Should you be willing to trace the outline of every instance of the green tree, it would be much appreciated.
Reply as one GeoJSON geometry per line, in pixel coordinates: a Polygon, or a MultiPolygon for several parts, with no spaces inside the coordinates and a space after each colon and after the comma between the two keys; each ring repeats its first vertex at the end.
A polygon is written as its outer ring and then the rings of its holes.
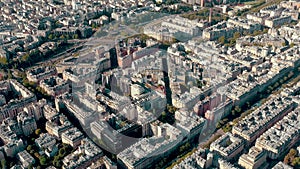
{"type": "Polygon", "coordinates": [[[35,133],[38,137],[41,133],[41,129],[36,129],[35,132],[35,133]]]}
{"type": "Polygon", "coordinates": [[[26,150],[29,151],[33,150],[32,149],[32,145],[28,145],[26,150]]]}
{"type": "Polygon", "coordinates": [[[237,42],[236,41],[235,39],[231,39],[229,43],[230,46],[235,46],[233,45],[237,42]]]}
{"type": "Polygon", "coordinates": [[[285,155],[284,162],[285,164],[289,164],[293,162],[295,159],[296,154],[297,156],[297,150],[293,149],[292,148],[286,156],[285,155]]]}
{"type": "Polygon", "coordinates": [[[66,152],[65,148],[61,148],[59,151],[59,157],[64,157],[66,152]]]}
{"type": "Polygon", "coordinates": [[[232,126],[227,123],[228,124],[224,125],[226,126],[221,129],[225,132],[230,132],[232,130],[232,126]]]}
{"type": "Polygon", "coordinates": [[[231,114],[234,118],[236,116],[236,112],[237,111],[233,110],[232,109],[231,114]]]}
{"type": "Polygon", "coordinates": [[[55,167],[60,168],[61,168],[62,164],[61,160],[59,159],[54,159],[52,163],[55,167]]]}
{"type": "Polygon", "coordinates": [[[7,77],[8,79],[12,79],[13,76],[10,69],[8,69],[7,77]]]}
{"type": "Polygon", "coordinates": [[[294,42],[293,44],[292,42],[290,45],[291,48],[295,46],[294,42]]]}
{"type": "Polygon", "coordinates": [[[247,106],[247,108],[250,108],[251,106],[250,102],[246,102],[247,106]]]}
{"type": "Polygon", "coordinates": [[[223,126],[222,125],[219,121],[216,126],[217,129],[219,129],[223,126]]]}
{"type": "Polygon", "coordinates": [[[62,36],[61,34],[60,39],[66,39],[66,38],[63,34],[62,36]]]}
{"type": "Polygon", "coordinates": [[[239,106],[235,106],[235,109],[234,110],[238,113],[240,113],[241,112],[241,108],[239,106]]]}
{"type": "Polygon", "coordinates": [[[7,163],[5,159],[2,159],[1,162],[1,167],[4,169],[8,168],[7,167],[7,163]]]}
{"type": "Polygon", "coordinates": [[[297,158],[293,158],[295,159],[293,160],[291,165],[296,168],[300,168],[300,157],[295,157],[297,158]]]}
{"type": "Polygon", "coordinates": [[[77,34],[73,35],[74,40],[75,39],[78,39],[80,37],[78,36],[80,35],[77,34]]]}
{"type": "Polygon", "coordinates": [[[67,39],[70,39],[70,35],[65,35],[66,40],[67,39]]]}
{"type": "Polygon", "coordinates": [[[288,164],[290,159],[290,156],[288,154],[284,157],[284,161],[282,161],[286,164],[288,164]]]}
{"type": "Polygon", "coordinates": [[[56,21],[55,23],[55,27],[60,27],[61,25],[59,21],[56,21]]]}
{"type": "Polygon", "coordinates": [[[15,165],[14,162],[10,162],[9,165],[10,168],[14,166],[15,165]]]}
{"type": "Polygon", "coordinates": [[[225,36],[222,36],[218,38],[218,42],[221,44],[225,44],[225,36]]]}
{"type": "Polygon", "coordinates": [[[196,80],[197,86],[198,88],[202,88],[203,84],[200,80],[196,80]]]}
{"type": "Polygon", "coordinates": [[[286,46],[287,44],[288,43],[284,42],[283,41],[282,46],[286,46]]]}
{"type": "Polygon", "coordinates": [[[188,149],[191,147],[190,143],[188,141],[185,145],[185,148],[188,149]]]}
{"type": "Polygon", "coordinates": [[[296,156],[297,154],[297,150],[295,149],[291,149],[289,152],[290,155],[292,156],[296,156]]]}
{"type": "Polygon", "coordinates": [[[164,120],[165,119],[167,115],[166,112],[162,112],[161,117],[162,115],[162,120],[164,120]]]}
{"type": "Polygon", "coordinates": [[[54,39],[54,35],[53,34],[49,34],[48,39],[53,40],[54,39]]]}
{"type": "Polygon", "coordinates": [[[21,59],[24,63],[25,62],[29,61],[30,57],[30,55],[31,54],[27,53],[25,54],[21,57],[21,59]]]}
{"type": "Polygon", "coordinates": [[[184,146],[181,146],[179,150],[180,153],[184,152],[185,149],[184,146]]]}
{"type": "Polygon", "coordinates": [[[0,64],[3,65],[7,65],[8,63],[7,58],[5,57],[0,57],[0,64]]]}
{"type": "Polygon", "coordinates": [[[92,23],[92,28],[95,28],[93,29],[97,28],[97,25],[95,23],[92,23]]]}
{"type": "Polygon", "coordinates": [[[238,39],[241,35],[239,32],[235,32],[233,37],[234,39],[238,39]]]}
{"type": "Polygon", "coordinates": [[[34,152],[34,156],[37,158],[40,158],[41,157],[39,153],[38,152],[34,152]]]}
{"type": "Polygon", "coordinates": [[[117,158],[117,157],[114,153],[112,156],[113,161],[114,160],[118,159],[117,158]]]}
{"type": "Polygon", "coordinates": [[[33,169],[33,164],[29,164],[28,169],[33,169]]]}
{"type": "Polygon", "coordinates": [[[261,31],[255,30],[253,33],[254,36],[258,36],[257,35],[261,34],[261,31]]]}
{"type": "Polygon", "coordinates": [[[250,35],[250,32],[248,31],[243,31],[243,35],[246,36],[250,35]]]}
{"type": "Polygon", "coordinates": [[[2,73],[0,73],[0,81],[4,80],[4,77],[2,73]]]}
{"type": "Polygon", "coordinates": [[[44,156],[40,156],[39,160],[40,164],[44,166],[45,165],[47,164],[47,158],[44,156]]]}

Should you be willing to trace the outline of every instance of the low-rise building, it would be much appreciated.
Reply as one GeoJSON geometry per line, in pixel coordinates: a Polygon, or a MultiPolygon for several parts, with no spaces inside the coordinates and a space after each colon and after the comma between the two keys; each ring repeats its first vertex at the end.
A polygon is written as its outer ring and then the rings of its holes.
{"type": "Polygon", "coordinates": [[[151,126],[150,128],[150,123],[156,120],[156,118],[154,114],[150,112],[144,110],[140,108],[137,108],[138,113],[137,122],[138,124],[142,126],[142,134],[143,138],[145,136],[150,136],[152,135],[151,126]]]}
{"type": "Polygon", "coordinates": [[[56,96],[60,95],[69,91],[69,84],[64,80],[59,77],[55,76],[51,76],[51,77],[45,79],[40,82],[40,86],[47,94],[52,96],[56,96]]]}
{"type": "MultiPolygon", "coordinates": [[[[92,110],[86,107],[84,107],[88,105],[83,105],[83,103],[80,103],[78,104],[74,102],[68,98],[64,98],[66,99],[63,99],[63,105],[64,103],[68,111],[74,115],[79,121],[82,126],[89,126],[91,122],[93,122],[97,116],[97,114],[95,114],[95,110],[92,110]]],[[[94,102],[89,102],[88,98],[87,100],[85,100],[87,104],[91,104],[94,102]]],[[[95,104],[91,106],[99,107],[95,104]]]]}
{"type": "Polygon", "coordinates": [[[110,169],[117,169],[117,165],[106,156],[104,156],[98,160],[97,161],[92,163],[91,165],[86,168],[88,169],[99,169],[103,168],[110,169]]]}
{"type": "Polygon", "coordinates": [[[46,129],[48,133],[53,135],[59,138],[61,137],[62,133],[68,130],[73,126],[70,121],[69,121],[65,115],[61,114],[62,115],[56,116],[46,122],[46,129]]]}
{"type": "Polygon", "coordinates": [[[44,108],[47,104],[47,103],[46,99],[42,99],[38,101],[38,102],[30,104],[30,105],[25,107],[23,110],[29,115],[34,116],[35,120],[37,121],[41,119],[43,116],[44,118],[44,108]]]}
{"type": "Polygon", "coordinates": [[[230,27],[234,27],[238,26],[243,28],[243,31],[248,31],[249,33],[253,33],[255,31],[260,31],[262,29],[262,25],[258,22],[253,21],[246,19],[242,19],[238,17],[234,17],[236,18],[231,18],[227,21],[227,25],[230,27]]]}
{"type": "Polygon", "coordinates": [[[81,140],[81,143],[75,151],[63,158],[63,169],[83,168],[85,168],[89,166],[94,162],[98,160],[103,154],[102,150],[95,145],[92,141],[86,138],[81,140]]]}
{"type": "Polygon", "coordinates": [[[227,25],[227,21],[224,21],[210,27],[204,29],[202,35],[203,38],[209,40],[216,40],[221,37],[229,38],[233,37],[234,33],[239,32],[241,35],[243,31],[243,28],[240,26],[231,26],[227,25]]]}
{"type": "Polygon", "coordinates": [[[197,150],[191,155],[186,158],[178,164],[177,164],[172,168],[175,169],[187,169],[196,168],[207,169],[211,167],[212,167],[213,161],[213,154],[208,152],[208,150],[202,149],[201,148],[197,150]]]}
{"type": "Polygon", "coordinates": [[[149,138],[144,138],[124,150],[117,155],[118,160],[118,164],[123,167],[130,169],[139,168],[148,168],[153,167],[154,163],[162,158],[170,154],[176,150],[178,146],[182,144],[183,136],[181,131],[167,123],[162,124],[154,122],[156,123],[152,123],[154,136],[149,138]]]}
{"type": "Polygon", "coordinates": [[[25,150],[21,152],[20,151],[17,155],[18,160],[19,159],[22,164],[23,167],[26,168],[30,166],[28,165],[33,165],[35,163],[35,159],[25,150]]]}
{"type": "Polygon", "coordinates": [[[131,91],[130,89],[131,93],[131,96],[134,98],[142,94],[145,90],[143,87],[137,84],[132,84],[131,87],[131,91]]]}
{"type": "MultiPolygon", "coordinates": [[[[69,65],[65,65],[69,67],[68,68],[63,70],[63,79],[66,81],[70,81],[73,88],[80,87],[84,87],[85,83],[85,82],[95,80],[97,76],[97,67],[88,65],[89,64],[81,65],[77,64],[78,67],[74,68],[70,68],[69,65]]],[[[70,62],[73,63],[74,65],[74,62],[70,62]]]]}
{"type": "Polygon", "coordinates": [[[22,130],[22,132],[25,136],[29,136],[31,134],[37,129],[37,125],[34,117],[25,112],[20,112],[17,117],[17,120],[19,125],[22,130]]]}
{"type": "Polygon", "coordinates": [[[47,133],[44,133],[40,134],[39,138],[35,139],[35,143],[37,147],[41,150],[45,150],[49,147],[52,147],[56,145],[56,141],[55,137],[47,133]]]}
{"type": "Polygon", "coordinates": [[[261,24],[264,24],[266,19],[271,15],[264,13],[249,13],[251,14],[247,14],[246,17],[248,20],[252,20],[257,22],[261,24]]]}
{"type": "Polygon", "coordinates": [[[289,166],[290,165],[284,164],[284,163],[280,161],[281,162],[279,162],[271,169],[293,169],[293,167],[289,166]]]}
{"type": "Polygon", "coordinates": [[[190,111],[189,111],[180,110],[175,112],[175,117],[176,121],[175,126],[182,131],[182,132],[188,139],[192,139],[196,137],[205,129],[206,125],[206,120],[203,118],[198,116],[192,112],[190,111]]]}
{"type": "Polygon", "coordinates": [[[291,16],[282,16],[280,17],[271,17],[265,20],[265,25],[270,28],[274,28],[285,24],[290,23],[292,19],[291,20],[291,16]]]}
{"type": "Polygon", "coordinates": [[[240,155],[244,148],[244,142],[241,138],[234,136],[230,133],[226,133],[215,141],[210,145],[210,151],[214,152],[218,156],[223,158],[227,160],[231,160],[236,158],[240,155]]]}
{"type": "Polygon", "coordinates": [[[50,120],[54,118],[54,117],[59,115],[59,112],[55,109],[49,105],[47,103],[43,108],[43,116],[48,120],[50,120]]]}
{"type": "Polygon", "coordinates": [[[218,161],[219,169],[238,169],[240,168],[231,163],[221,158],[219,158],[218,161]]]}
{"type": "Polygon", "coordinates": [[[22,140],[16,135],[20,133],[16,130],[21,130],[16,128],[17,127],[17,123],[9,125],[9,123],[12,121],[8,120],[4,120],[0,126],[0,138],[2,142],[5,145],[0,146],[0,149],[2,149],[4,153],[7,157],[15,157],[16,154],[24,150],[25,146],[22,140]],[[14,126],[16,127],[13,127],[14,126]]]}
{"type": "Polygon", "coordinates": [[[185,109],[190,110],[200,101],[200,96],[203,94],[202,90],[196,87],[192,87],[189,92],[186,92],[180,95],[177,95],[173,94],[172,97],[172,103],[175,107],[180,108],[187,108],[185,109]]]}
{"type": "Polygon", "coordinates": [[[52,67],[40,67],[33,69],[29,70],[26,74],[27,74],[27,79],[32,82],[38,83],[42,80],[51,76],[57,75],[56,74],[56,69],[52,67]]]}
{"type": "Polygon", "coordinates": [[[7,118],[14,118],[20,112],[24,110],[24,107],[28,106],[33,103],[36,103],[36,96],[30,91],[18,82],[18,81],[10,79],[5,81],[0,81],[0,93],[7,95],[10,94],[9,98],[13,98],[10,100],[6,99],[6,104],[1,106],[0,109],[0,122],[7,118]],[[16,98],[13,97],[18,97],[16,98]]]}
{"type": "Polygon", "coordinates": [[[255,146],[259,148],[264,149],[267,153],[268,157],[271,159],[279,159],[285,155],[290,148],[300,140],[300,124],[299,120],[300,118],[300,114],[299,109],[295,109],[297,110],[291,112],[287,115],[281,120],[276,123],[276,124],[261,135],[256,141],[256,142],[255,146]]]}
{"type": "Polygon", "coordinates": [[[188,39],[196,36],[199,35],[200,29],[200,27],[202,27],[201,23],[177,16],[173,17],[169,17],[163,20],[160,24],[155,24],[157,25],[150,24],[144,27],[144,34],[145,34],[156,39],[160,41],[164,41],[171,42],[175,39],[183,40],[184,39],[188,39]]]}
{"type": "Polygon", "coordinates": [[[91,131],[96,138],[102,140],[103,144],[102,146],[106,149],[112,152],[118,152],[123,149],[123,145],[121,137],[121,134],[119,133],[115,130],[111,128],[107,122],[98,120],[100,121],[95,121],[90,124],[91,130],[91,131]]]}
{"type": "Polygon", "coordinates": [[[283,97],[279,95],[273,95],[272,98],[265,103],[260,107],[254,111],[254,112],[247,116],[235,126],[233,128],[232,133],[240,136],[246,140],[250,143],[252,143],[262,134],[269,128],[278,121],[285,115],[290,112],[296,107],[296,103],[292,101],[292,99],[288,97],[283,97]]]}
{"type": "Polygon", "coordinates": [[[250,148],[248,153],[247,154],[243,154],[239,159],[238,164],[245,168],[246,169],[262,169],[267,167],[268,166],[266,162],[267,155],[266,151],[261,149],[254,146],[250,148]]]}
{"type": "Polygon", "coordinates": [[[80,132],[78,128],[74,127],[75,128],[71,128],[66,131],[61,135],[62,141],[63,143],[71,145],[72,147],[76,147],[80,145],[81,141],[84,137],[83,133],[81,131],[80,132]]]}
{"type": "Polygon", "coordinates": [[[55,144],[55,145],[48,147],[44,150],[45,153],[48,157],[49,158],[53,157],[57,154],[58,150],[58,144],[55,144]]]}

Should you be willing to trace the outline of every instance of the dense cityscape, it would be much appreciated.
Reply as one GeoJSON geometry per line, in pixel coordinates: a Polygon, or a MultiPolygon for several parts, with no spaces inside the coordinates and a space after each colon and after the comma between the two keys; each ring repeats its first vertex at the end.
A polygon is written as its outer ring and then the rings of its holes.
{"type": "Polygon", "coordinates": [[[300,0],[294,0],[149,0],[0,0],[0,168],[7,169],[153,169],[298,169],[300,165],[300,0]]]}

